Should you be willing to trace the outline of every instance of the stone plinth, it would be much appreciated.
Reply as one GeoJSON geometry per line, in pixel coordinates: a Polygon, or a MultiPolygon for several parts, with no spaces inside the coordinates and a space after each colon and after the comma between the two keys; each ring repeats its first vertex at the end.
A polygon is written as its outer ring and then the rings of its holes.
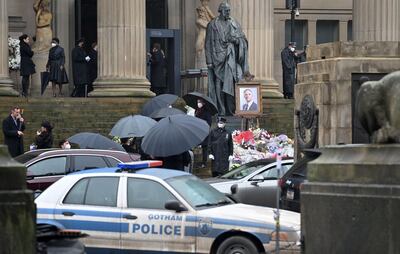
{"type": "Polygon", "coordinates": [[[319,111],[319,118],[318,145],[323,146],[344,143],[351,144],[353,139],[352,127],[352,92],[353,74],[386,74],[400,69],[400,54],[398,42],[370,42],[366,43],[352,42],[338,42],[311,46],[308,50],[309,61],[298,65],[298,83],[295,87],[295,107],[299,110],[302,99],[306,94],[311,95],[319,111]]]}
{"type": "Polygon", "coordinates": [[[25,254],[36,253],[35,242],[36,242],[35,221],[36,216],[34,203],[33,200],[33,195],[31,191],[26,190],[26,169],[23,165],[18,163],[11,159],[6,146],[0,144],[0,231],[2,232],[0,235],[0,253],[9,254],[25,254]]]}
{"type": "Polygon", "coordinates": [[[400,209],[400,145],[347,145],[322,148],[322,156],[308,164],[308,178],[309,182],[304,184],[301,192],[302,230],[304,237],[306,254],[323,253],[329,254],[333,253],[371,254],[380,253],[391,254],[400,253],[400,221],[398,217],[400,209]]]}

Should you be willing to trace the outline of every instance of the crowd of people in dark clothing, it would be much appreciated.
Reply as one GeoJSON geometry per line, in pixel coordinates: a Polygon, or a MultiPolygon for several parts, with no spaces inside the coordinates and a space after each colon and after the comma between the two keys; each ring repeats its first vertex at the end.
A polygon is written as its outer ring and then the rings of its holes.
{"type": "MultiPolygon", "coordinates": [[[[84,39],[79,39],[71,53],[71,58],[74,89],[70,96],[75,97],[86,97],[88,93],[93,90],[93,84],[97,77],[97,43],[92,43],[90,49],[85,49],[85,43],[84,39]]],[[[54,97],[64,96],[62,92],[62,88],[63,84],[70,83],[65,68],[66,58],[64,50],[60,45],[60,42],[58,38],[53,38],[50,49],[46,66],[46,70],[48,73],[48,79],[47,81],[52,83],[52,93],[54,97]]],[[[31,48],[30,43],[30,37],[24,34],[19,37],[20,43],[21,60],[20,69],[20,76],[22,76],[22,88],[21,95],[24,97],[28,97],[29,93],[30,79],[32,74],[36,73],[35,66],[32,60],[34,53],[31,48]]]]}

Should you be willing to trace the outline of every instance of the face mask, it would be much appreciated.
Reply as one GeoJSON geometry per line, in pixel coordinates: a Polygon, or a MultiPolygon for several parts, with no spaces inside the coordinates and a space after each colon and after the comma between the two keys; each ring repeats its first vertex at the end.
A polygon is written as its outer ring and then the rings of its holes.
{"type": "Polygon", "coordinates": [[[222,128],[221,129],[225,127],[225,124],[223,123],[219,123],[217,124],[218,128],[222,128]]]}
{"type": "Polygon", "coordinates": [[[66,149],[71,149],[71,145],[69,144],[67,144],[63,147],[66,149]]]}
{"type": "Polygon", "coordinates": [[[58,44],[55,43],[51,43],[51,46],[54,47],[58,44]]]}
{"type": "Polygon", "coordinates": [[[203,104],[201,103],[197,103],[197,107],[200,108],[204,107],[203,106],[203,104]]]}
{"type": "Polygon", "coordinates": [[[293,52],[295,51],[295,48],[294,49],[293,47],[289,49],[293,52]]]}

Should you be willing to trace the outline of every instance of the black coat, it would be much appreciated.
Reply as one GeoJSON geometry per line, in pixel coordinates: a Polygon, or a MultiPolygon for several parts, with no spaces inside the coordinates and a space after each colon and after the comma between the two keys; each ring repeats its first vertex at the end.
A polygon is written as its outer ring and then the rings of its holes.
{"type": "Polygon", "coordinates": [[[85,85],[89,84],[88,79],[88,64],[86,60],[87,55],[84,49],[78,46],[72,50],[72,65],[73,77],[74,85],[85,85]]]}
{"type": "Polygon", "coordinates": [[[286,47],[282,50],[281,55],[282,64],[283,78],[283,89],[284,93],[292,93],[292,95],[294,91],[295,79],[296,65],[294,52],[293,54],[288,47],[286,47]]]}
{"type": "Polygon", "coordinates": [[[18,120],[17,121],[17,126],[10,114],[5,120],[4,118],[2,125],[4,137],[4,142],[8,147],[9,152],[12,157],[15,157],[19,155],[24,153],[23,141],[23,137],[18,136],[17,132],[20,131],[24,132],[25,128],[25,125],[18,120]]]}
{"type": "Polygon", "coordinates": [[[209,154],[212,154],[214,156],[214,160],[212,160],[212,171],[217,172],[222,174],[227,172],[229,169],[229,156],[233,154],[233,143],[231,133],[224,128],[223,129],[219,128],[214,128],[211,132],[209,136],[209,154]]]}
{"type": "Polygon", "coordinates": [[[151,86],[154,88],[163,88],[167,87],[166,81],[164,73],[165,61],[164,56],[160,50],[152,53],[151,60],[151,74],[150,78],[151,86]]]}
{"type": "MultiPolygon", "coordinates": [[[[195,114],[195,116],[207,122],[210,127],[211,127],[212,121],[212,116],[210,112],[208,112],[204,107],[200,109],[196,109],[195,114]]],[[[203,146],[207,146],[208,144],[208,138],[207,136],[201,144],[203,146]]]]}
{"type": "Polygon", "coordinates": [[[57,46],[51,48],[49,52],[48,62],[47,63],[46,68],[50,71],[49,80],[52,82],[59,84],[64,84],[68,83],[68,78],[65,69],[65,56],[64,49],[61,47],[57,45],[57,46]]]}
{"type": "Polygon", "coordinates": [[[23,41],[20,41],[20,53],[21,57],[20,70],[20,75],[23,76],[27,76],[31,75],[35,73],[35,65],[32,60],[34,53],[29,45],[23,41]]]}
{"type": "Polygon", "coordinates": [[[159,158],[160,159],[163,161],[163,168],[172,169],[174,169],[184,171],[184,167],[188,165],[191,161],[190,153],[187,151],[183,153],[182,154],[159,158]]]}
{"type": "Polygon", "coordinates": [[[97,51],[92,48],[91,48],[88,54],[89,58],[90,56],[90,60],[88,63],[88,76],[89,84],[92,84],[97,78],[98,74],[98,70],[97,68],[98,64],[97,55],[97,51]]]}
{"type": "Polygon", "coordinates": [[[53,137],[51,132],[42,132],[41,134],[36,136],[35,139],[35,143],[37,147],[35,148],[39,149],[43,149],[52,148],[53,142],[53,137]]]}

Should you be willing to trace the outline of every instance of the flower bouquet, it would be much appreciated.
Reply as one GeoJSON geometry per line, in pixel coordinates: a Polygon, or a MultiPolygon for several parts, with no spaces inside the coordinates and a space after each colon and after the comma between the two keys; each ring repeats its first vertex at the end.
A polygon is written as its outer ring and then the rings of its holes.
{"type": "Polygon", "coordinates": [[[250,129],[246,131],[239,131],[237,130],[232,133],[232,135],[234,146],[234,165],[239,164],[243,164],[251,161],[268,158],[274,158],[279,150],[280,150],[282,157],[293,157],[294,153],[293,144],[293,140],[289,138],[284,134],[276,135],[268,133],[265,129],[250,129]]]}
{"type": "Polygon", "coordinates": [[[21,58],[20,53],[20,41],[11,37],[8,37],[8,46],[9,54],[8,61],[9,69],[12,70],[18,70],[20,67],[21,58]]]}

